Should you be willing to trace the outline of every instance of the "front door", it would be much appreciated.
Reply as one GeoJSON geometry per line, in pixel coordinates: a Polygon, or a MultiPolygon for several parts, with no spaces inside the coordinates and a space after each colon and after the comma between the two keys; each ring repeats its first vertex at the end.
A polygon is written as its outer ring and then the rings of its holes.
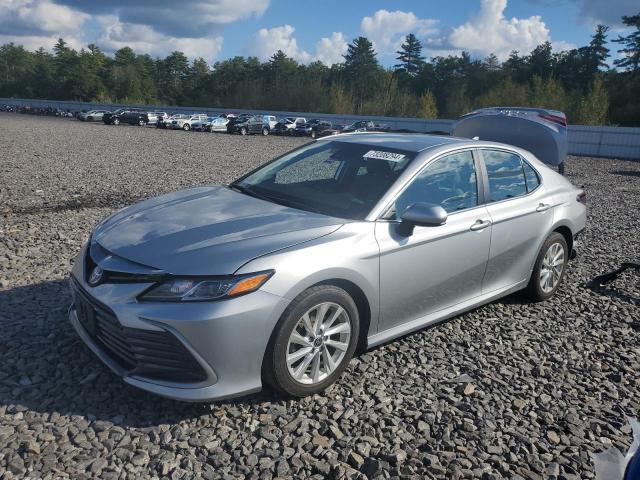
{"type": "Polygon", "coordinates": [[[380,331],[412,321],[480,295],[489,253],[491,233],[491,224],[486,208],[480,204],[476,166],[471,150],[450,154],[430,162],[420,174],[416,176],[396,200],[384,220],[377,221],[375,230],[380,249],[380,331]],[[414,227],[412,234],[407,236],[398,227],[401,214],[408,206],[419,202],[423,202],[441,205],[449,214],[445,225],[428,227],[414,227]]]}

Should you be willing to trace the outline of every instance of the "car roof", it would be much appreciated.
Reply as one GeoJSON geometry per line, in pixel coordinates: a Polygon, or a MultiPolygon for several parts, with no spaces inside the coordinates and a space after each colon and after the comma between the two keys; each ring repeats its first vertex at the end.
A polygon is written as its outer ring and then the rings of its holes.
{"type": "Polygon", "coordinates": [[[380,133],[370,132],[372,133],[351,133],[341,134],[320,139],[319,141],[337,141],[349,143],[355,143],[387,148],[391,148],[408,151],[419,152],[441,145],[472,143],[469,139],[449,136],[424,134],[380,133]]]}

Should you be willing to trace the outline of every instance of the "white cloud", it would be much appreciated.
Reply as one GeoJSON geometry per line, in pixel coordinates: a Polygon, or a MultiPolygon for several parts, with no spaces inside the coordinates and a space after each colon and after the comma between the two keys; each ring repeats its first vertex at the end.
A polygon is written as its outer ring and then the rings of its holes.
{"type": "Polygon", "coordinates": [[[549,30],[539,15],[522,19],[514,18],[508,19],[503,15],[508,0],[481,0],[481,10],[469,21],[453,29],[448,38],[449,45],[454,49],[465,50],[477,55],[486,55],[494,52],[500,59],[505,59],[511,51],[516,50],[522,53],[528,53],[538,45],[550,39],[549,30]]]}
{"type": "Polygon", "coordinates": [[[68,5],[93,15],[116,15],[121,22],[150,26],[155,30],[168,36],[179,37],[185,36],[194,38],[219,34],[222,27],[227,24],[253,16],[261,16],[269,6],[269,0],[134,0],[115,0],[101,1],[79,0],[55,0],[59,3],[68,5]]]}
{"type": "Polygon", "coordinates": [[[13,42],[23,46],[28,49],[33,50],[43,47],[50,50],[59,38],[63,37],[74,48],[80,47],[83,43],[78,36],[82,26],[90,17],[88,14],[45,0],[0,0],[0,41],[4,43],[13,42]]]}
{"type": "Polygon", "coordinates": [[[279,50],[283,51],[287,56],[292,58],[301,63],[309,63],[313,61],[319,61],[327,65],[331,65],[335,63],[340,63],[344,60],[342,56],[347,50],[347,42],[343,33],[339,32],[335,32],[329,37],[324,37],[316,43],[316,53],[312,54],[300,48],[294,35],[295,29],[292,25],[284,25],[276,27],[260,29],[252,38],[247,48],[248,52],[262,60],[267,60],[275,53],[279,50]]]}
{"type": "Polygon", "coordinates": [[[97,18],[102,28],[102,33],[96,42],[100,47],[107,51],[114,51],[127,46],[133,49],[137,53],[147,53],[153,56],[165,56],[175,50],[181,51],[189,58],[203,57],[208,61],[215,59],[221,50],[223,42],[223,36],[205,37],[176,37],[159,33],[151,27],[147,25],[130,24],[121,22],[115,15],[102,15],[97,18]]]}
{"type": "Polygon", "coordinates": [[[343,56],[347,51],[348,44],[343,33],[334,31],[331,37],[324,37],[316,43],[316,53],[313,60],[319,61],[329,66],[335,64],[344,62],[343,56]]]}
{"type": "Polygon", "coordinates": [[[382,9],[376,12],[372,17],[364,17],[361,22],[361,32],[373,42],[375,50],[383,54],[388,54],[393,53],[398,50],[405,36],[409,33],[413,33],[420,37],[427,37],[438,33],[438,21],[433,19],[421,19],[411,12],[397,11],[392,12],[382,9]]]}
{"type": "Polygon", "coordinates": [[[274,27],[269,29],[265,28],[260,29],[254,36],[249,47],[250,53],[262,60],[266,60],[279,50],[283,51],[286,55],[300,62],[306,63],[311,59],[311,55],[298,47],[297,40],[292,36],[296,29],[290,25],[283,25],[278,27],[274,27]]]}

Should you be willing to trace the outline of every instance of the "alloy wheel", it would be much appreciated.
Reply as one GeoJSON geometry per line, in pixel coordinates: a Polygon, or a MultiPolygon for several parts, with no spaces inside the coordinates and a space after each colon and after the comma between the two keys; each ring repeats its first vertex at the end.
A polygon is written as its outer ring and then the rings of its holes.
{"type": "Polygon", "coordinates": [[[540,271],[540,288],[545,293],[549,293],[555,289],[561,278],[565,262],[565,251],[563,246],[559,243],[552,243],[548,249],[543,259],[540,271]]]}
{"type": "Polygon", "coordinates": [[[321,382],[333,373],[343,361],[348,350],[351,337],[351,320],[346,310],[335,302],[324,302],[310,308],[297,322],[289,337],[286,353],[286,362],[289,373],[295,381],[303,384],[312,385],[321,382]]]}

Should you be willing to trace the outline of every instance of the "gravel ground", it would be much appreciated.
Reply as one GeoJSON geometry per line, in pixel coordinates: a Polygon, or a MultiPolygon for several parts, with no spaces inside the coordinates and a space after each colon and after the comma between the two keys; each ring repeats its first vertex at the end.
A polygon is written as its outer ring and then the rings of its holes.
{"type": "Polygon", "coordinates": [[[124,384],[94,357],[73,332],[65,314],[70,301],[66,281],[70,262],[94,225],[113,210],[138,199],[188,186],[225,182],[260,163],[304,142],[300,139],[247,137],[82,123],[73,120],[0,113],[0,478],[273,478],[377,478],[586,479],[594,477],[590,455],[612,446],[626,450],[632,438],[625,417],[638,415],[640,404],[640,288],[637,274],[627,273],[611,287],[592,292],[583,286],[586,280],[628,259],[639,258],[640,163],[612,159],[570,158],[567,175],[576,184],[584,184],[589,196],[589,224],[578,259],[571,263],[564,286],[556,297],[544,304],[528,305],[517,294],[354,358],[339,382],[323,394],[301,400],[284,399],[269,391],[232,401],[210,404],[185,404],[156,397],[124,384]]]}

